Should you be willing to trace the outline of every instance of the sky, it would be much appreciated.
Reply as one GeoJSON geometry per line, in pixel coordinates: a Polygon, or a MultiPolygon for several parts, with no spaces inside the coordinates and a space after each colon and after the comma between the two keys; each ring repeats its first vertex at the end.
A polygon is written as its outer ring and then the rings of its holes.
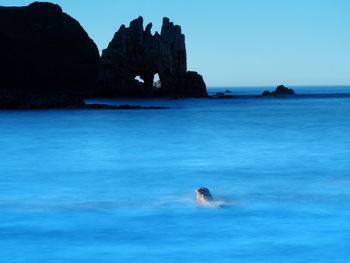
{"type": "MultiPolygon", "coordinates": [[[[142,15],[146,24],[152,22],[154,31],[160,31],[162,19],[165,16],[181,26],[186,38],[188,61],[188,69],[197,71],[202,74],[208,86],[273,86],[281,84],[292,86],[317,85],[350,85],[350,0],[183,0],[168,1],[164,0],[51,0],[60,5],[66,13],[77,19],[97,45],[100,51],[107,47],[114,34],[122,24],[128,25],[130,21],[142,15]]],[[[22,6],[33,2],[25,0],[0,0],[0,6],[22,6]]]]}

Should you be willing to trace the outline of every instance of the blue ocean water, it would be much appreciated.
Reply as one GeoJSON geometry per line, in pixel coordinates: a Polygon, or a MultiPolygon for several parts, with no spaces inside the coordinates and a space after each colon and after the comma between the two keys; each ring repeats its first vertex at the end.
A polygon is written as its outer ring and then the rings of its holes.
{"type": "MultiPolygon", "coordinates": [[[[197,99],[173,100],[97,100],[114,104],[133,104],[169,106],[169,110],[144,110],[136,111],[90,110],[0,111],[0,263],[72,262],[76,263],[147,262],[230,262],[245,263],[316,262],[321,263],[350,262],[350,97],[326,98],[247,98],[224,100],[197,99]],[[194,189],[201,186],[209,187],[214,196],[226,203],[227,207],[217,209],[198,207],[194,199],[194,189]]],[[[304,94],[350,92],[350,87],[295,88],[296,92],[304,94]]],[[[230,88],[237,94],[259,94],[263,88],[230,88]]],[[[211,89],[212,93],[221,89],[211,89]]]]}

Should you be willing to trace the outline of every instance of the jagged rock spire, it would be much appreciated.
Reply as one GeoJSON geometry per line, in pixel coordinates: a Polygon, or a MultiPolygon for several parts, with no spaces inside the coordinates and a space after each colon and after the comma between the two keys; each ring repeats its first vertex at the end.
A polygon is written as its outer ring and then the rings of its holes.
{"type": "Polygon", "coordinates": [[[128,28],[122,25],[107,48],[102,53],[99,81],[101,95],[118,96],[129,96],[133,97],[138,96],[193,96],[200,97],[207,96],[205,84],[202,78],[199,74],[187,73],[187,59],[185,41],[185,37],[181,31],[181,27],[170,22],[169,18],[164,18],[161,33],[151,34],[152,24],[148,24],[144,30],[143,24],[143,18],[139,17],[131,22],[128,28]],[[160,88],[155,88],[153,84],[155,74],[159,74],[161,84],[160,88]],[[135,80],[138,75],[145,82],[143,84],[135,80]]]}

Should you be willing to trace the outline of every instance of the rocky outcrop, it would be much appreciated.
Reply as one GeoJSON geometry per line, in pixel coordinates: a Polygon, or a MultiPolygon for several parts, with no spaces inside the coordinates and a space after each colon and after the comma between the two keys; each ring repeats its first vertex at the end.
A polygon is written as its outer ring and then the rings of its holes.
{"type": "Polygon", "coordinates": [[[10,105],[30,108],[35,107],[59,107],[70,103],[74,104],[84,102],[79,98],[92,96],[95,92],[97,72],[97,68],[99,61],[99,53],[95,44],[77,21],[63,12],[59,6],[51,3],[36,2],[25,7],[0,7],[0,99],[4,108],[10,105]]]}
{"type": "Polygon", "coordinates": [[[272,92],[268,91],[267,90],[262,93],[262,96],[271,96],[288,95],[295,95],[295,93],[293,89],[286,88],[284,85],[281,85],[277,87],[275,91],[272,92]]]}
{"type": "Polygon", "coordinates": [[[168,18],[164,18],[161,33],[156,32],[153,36],[151,32],[152,24],[148,24],[144,30],[143,24],[143,17],[139,18],[131,22],[129,28],[122,25],[107,48],[102,53],[101,63],[98,80],[100,96],[150,97],[159,96],[184,97],[207,97],[206,87],[202,77],[197,72],[187,72],[187,60],[185,42],[185,37],[181,31],[181,27],[172,23],[168,18]],[[159,74],[160,82],[154,85],[154,74],[159,74]],[[143,84],[135,79],[138,75],[144,82],[143,84]]]}
{"type": "Polygon", "coordinates": [[[25,7],[0,7],[0,109],[26,109],[49,108],[81,107],[85,105],[83,98],[102,96],[154,97],[154,96],[201,97],[207,96],[206,86],[201,75],[195,72],[187,72],[185,38],[181,32],[181,28],[164,18],[161,33],[151,34],[151,23],[144,30],[142,17],[132,21],[129,28],[122,26],[100,58],[98,50],[95,44],[77,21],[62,11],[58,5],[42,2],[35,2],[25,7]],[[159,82],[153,84],[153,77],[158,73],[160,78],[159,82]],[[137,81],[135,76],[140,76],[144,83],[137,81]]]}
{"type": "Polygon", "coordinates": [[[188,71],[186,74],[185,83],[185,88],[183,92],[184,97],[185,96],[192,97],[206,97],[208,96],[205,83],[202,76],[196,72],[192,71],[188,71]]]}

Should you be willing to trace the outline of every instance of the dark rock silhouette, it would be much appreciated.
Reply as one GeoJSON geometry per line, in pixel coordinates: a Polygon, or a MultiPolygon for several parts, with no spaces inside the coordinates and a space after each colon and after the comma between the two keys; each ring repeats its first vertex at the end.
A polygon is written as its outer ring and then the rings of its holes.
{"type": "Polygon", "coordinates": [[[83,107],[86,105],[84,101],[78,97],[70,95],[59,95],[51,96],[47,94],[44,96],[36,94],[31,96],[27,95],[4,95],[0,97],[0,110],[11,110],[22,109],[20,110],[29,109],[39,109],[60,108],[65,108],[73,106],[76,107],[83,107]]]}
{"type": "Polygon", "coordinates": [[[183,96],[196,97],[206,97],[208,96],[205,83],[202,76],[196,72],[192,71],[188,71],[186,74],[185,83],[186,83],[185,90],[183,94],[183,96]]]}
{"type": "Polygon", "coordinates": [[[275,91],[272,92],[268,91],[267,90],[262,93],[262,96],[270,96],[287,95],[295,95],[295,93],[293,89],[286,88],[284,85],[281,85],[277,87],[275,91]]]}
{"type": "Polygon", "coordinates": [[[16,104],[26,108],[31,103],[40,107],[53,107],[64,106],[70,102],[75,105],[78,101],[82,102],[81,97],[90,97],[95,93],[97,72],[97,68],[99,61],[99,53],[95,44],[78,22],[68,15],[62,12],[61,8],[57,5],[49,3],[36,2],[24,7],[0,7],[0,95],[3,107],[16,104]]]}
{"type": "Polygon", "coordinates": [[[262,95],[263,96],[267,96],[271,95],[271,92],[267,90],[263,92],[262,95]]]}
{"type": "Polygon", "coordinates": [[[153,106],[147,106],[147,107],[136,105],[120,105],[94,104],[87,104],[81,99],[77,97],[71,96],[59,95],[61,96],[47,96],[49,95],[41,96],[30,96],[32,97],[18,95],[20,96],[4,96],[0,97],[0,110],[27,110],[50,109],[87,109],[100,110],[104,109],[117,110],[123,110],[160,109],[168,109],[167,107],[153,106]]]}
{"type": "Polygon", "coordinates": [[[180,27],[170,22],[168,18],[164,18],[161,33],[151,34],[151,23],[144,30],[142,17],[132,21],[129,28],[122,26],[100,58],[98,50],[95,44],[77,21],[62,11],[61,7],[52,3],[40,2],[34,2],[28,6],[22,7],[0,7],[0,109],[9,109],[65,108],[70,105],[74,107],[81,107],[85,105],[83,98],[102,96],[152,97],[157,96],[190,97],[207,97],[206,85],[201,75],[195,72],[187,71],[185,40],[180,27]],[[158,73],[161,80],[153,84],[153,78],[158,73]],[[144,83],[136,80],[135,76],[140,76],[144,83]]]}
{"type": "Polygon", "coordinates": [[[185,42],[185,37],[181,32],[181,27],[170,22],[168,18],[164,18],[160,35],[157,31],[153,36],[151,32],[152,24],[148,24],[144,30],[143,24],[143,17],[139,18],[131,22],[129,28],[122,25],[107,48],[103,51],[102,55],[98,81],[100,96],[150,97],[157,96],[186,97],[206,97],[207,93],[205,84],[201,75],[195,72],[187,72],[187,60],[185,42]],[[160,83],[154,84],[154,75],[159,73],[160,83]],[[135,79],[138,75],[144,82],[143,84],[135,79]]]}

